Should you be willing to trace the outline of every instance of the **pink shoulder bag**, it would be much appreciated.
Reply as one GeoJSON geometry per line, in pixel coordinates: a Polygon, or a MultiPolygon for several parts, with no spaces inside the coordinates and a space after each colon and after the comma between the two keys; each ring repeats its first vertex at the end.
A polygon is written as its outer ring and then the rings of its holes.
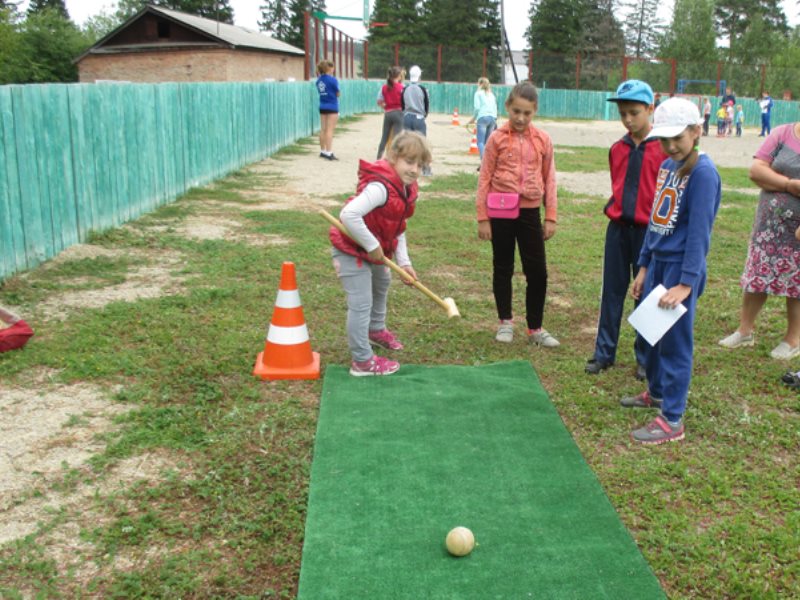
{"type": "MultiPolygon", "coordinates": [[[[490,218],[501,219],[515,219],[519,217],[520,205],[520,194],[512,192],[489,192],[487,195],[487,213],[490,218]]],[[[523,165],[520,181],[519,189],[523,189],[523,184],[526,177],[527,168],[527,164],[521,152],[521,158],[523,165]]]]}

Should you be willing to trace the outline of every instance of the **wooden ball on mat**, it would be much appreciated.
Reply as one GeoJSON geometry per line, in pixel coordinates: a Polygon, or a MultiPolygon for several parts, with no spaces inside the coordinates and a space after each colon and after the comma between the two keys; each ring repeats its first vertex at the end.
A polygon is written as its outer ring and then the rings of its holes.
{"type": "Polygon", "coordinates": [[[446,546],[449,553],[454,556],[460,557],[469,554],[473,549],[475,545],[475,541],[474,536],[470,529],[460,526],[452,529],[448,534],[446,538],[446,546]]]}

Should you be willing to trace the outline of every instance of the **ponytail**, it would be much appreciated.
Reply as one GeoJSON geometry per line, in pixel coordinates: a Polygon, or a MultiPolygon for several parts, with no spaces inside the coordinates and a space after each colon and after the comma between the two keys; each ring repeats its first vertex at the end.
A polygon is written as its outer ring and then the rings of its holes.
{"type": "Polygon", "coordinates": [[[397,66],[391,66],[387,71],[387,85],[391,87],[395,83],[394,80],[398,78],[402,75],[403,71],[401,67],[397,66]]]}

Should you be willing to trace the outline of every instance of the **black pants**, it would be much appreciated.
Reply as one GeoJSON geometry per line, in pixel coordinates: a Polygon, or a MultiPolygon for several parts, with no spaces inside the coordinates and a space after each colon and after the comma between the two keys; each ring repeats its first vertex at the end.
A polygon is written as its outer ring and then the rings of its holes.
{"type": "Polygon", "coordinates": [[[547,284],[547,272],[544,240],[539,208],[520,209],[520,216],[516,219],[491,219],[493,259],[493,290],[499,319],[512,319],[512,277],[514,273],[515,249],[518,245],[523,270],[526,280],[526,320],[529,329],[537,329],[542,327],[547,284]]]}

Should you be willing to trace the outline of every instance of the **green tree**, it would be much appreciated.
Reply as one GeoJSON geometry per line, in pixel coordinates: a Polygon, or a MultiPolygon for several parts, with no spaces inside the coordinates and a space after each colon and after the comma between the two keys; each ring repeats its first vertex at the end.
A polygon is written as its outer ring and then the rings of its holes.
{"type": "Polygon", "coordinates": [[[269,33],[275,38],[302,49],[305,45],[304,28],[304,12],[325,12],[325,0],[267,0],[266,4],[260,6],[261,14],[261,19],[258,23],[259,29],[269,33]]]}
{"type": "MultiPolygon", "coordinates": [[[[712,79],[711,67],[717,62],[716,33],[714,18],[714,0],[676,0],[672,21],[665,33],[659,51],[659,56],[671,58],[677,61],[679,78],[688,79],[712,79]]],[[[666,86],[659,85],[658,89],[666,89],[666,86]]]]}
{"type": "MultiPolygon", "coordinates": [[[[460,0],[427,0],[424,6],[424,17],[421,25],[422,31],[418,31],[414,40],[424,39],[433,46],[441,44],[446,52],[442,59],[443,78],[449,81],[475,81],[483,72],[483,49],[495,50],[489,76],[496,81],[499,74],[500,65],[498,64],[500,39],[499,6],[495,0],[474,0],[467,2],[460,0]]],[[[420,64],[424,72],[427,65],[428,73],[435,73],[436,62],[428,65],[420,64]]],[[[432,54],[430,58],[437,59],[437,54],[432,54]]]]}
{"type": "Polygon", "coordinates": [[[115,14],[109,13],[103,10],[99,13],[91,16],[84,22],[82,30],[87,37],[95,42],[104,37],[122,23],[115,14]]]}
{"type": "Polygon", "coordinates": [[[797,66],[800,62],[800,29],[796,28],[783,39],[783,43],[778,46],[765,73],[766,75],[763,91],[759,85],[758,93],[769,91],[773,97],[781,97],[784,92],[790,92],[793,98],[800,97],[800,81],[797,77],[797,66]]]}
{"type": "Polygon", "coordinates": [[[367,37],[369,44],[369,77],[384,77],[389,66],[395,65],[395,44],[401,44],[403,50],[399,60],[401,66],[409,67],[413,64],[419,64],[425,73],[435,67],[435,57],[429,49],[420,47],[421,40],[420,19],[422,4],[416,0],[375,0],[371,17],[372,22],[388,23],[386,27],[370,28],[367,37]]]}
{"type": "Polygon", "coordinates": [[[24,80],[26,71],[22,54],[22,39],[19,27],[19,16],[14,7],[0,8],[0,84],[16,83],[24,80]]]}
{"type": "Polygon", "coordinates": [[[20,49],[26,68],[20,79],[20,83],[73,82],[78,78],[77,66],[72,61],[90,46],[92,41],[83,34],[72,21],[66,18],[56,9],[46,9],[28,14],[21,27],[20,49]]]}
{"type": "Polygon", "coordinates": [[[621,23],[615,17],[616,4],[614,0],[602,0],[586,4],[578,47],[582,58],[580,72],[580,88],[603,90],[615,87],[618,82],[621,62],[625,53],[625,39],[621,23]]]}
{"type": "Polygon", "coordinates": [[[31,0],[29,4],[28,13],[29,14],[39,13],[46,10],[53,10],[57,12],[66,19],[69,19],[69,15],[65,5],[64,0],[31,0]]]}
{"type": "Polygon", "coordinates": [[[628,10],[625,22],[625,37],[629,53],[638,58],[652,57],[655,53],[663,27],[657,18],[657,12],[660,0],[632,0],[623,6],[628,10]]]}
{"type": "Polygon", "coordinates": [[[718,24],[718,34],[724,38],[728,38],[731,57],[735,56],[735,49],[738,43],[752,27],[758,25],[761,32],[776,32],[784,35],[788,33],[788,28],[785,14],[779,4],[779,0],[716,0],[714,13],[718,24]]]}
{"type": "Polygon", "coordinates": [[[171,9],[227,23],[232,24],[234,12],[228,0],[119,0],[115,17],[122,23],[143,9],[148,3],[165,8],[171,9]]]}
{"type": "Polygon", "coordinates": [[[614,16],[615,4],[614,0],[540,0],[531,6],[530,15],[531,23],[526,34],[533,56],[533,78],[537,83],[551,87],[572,88],[576,86],[608,89],[607,74],[613,71],[611,63],[619,64],[624,53],[624,37],[621,25],[614,16]],[[576,83],[576,75],[580,71],[581,80],[576,83]],[[580,70],[577,63],[579,56],[581,61],[580,70]]]}

